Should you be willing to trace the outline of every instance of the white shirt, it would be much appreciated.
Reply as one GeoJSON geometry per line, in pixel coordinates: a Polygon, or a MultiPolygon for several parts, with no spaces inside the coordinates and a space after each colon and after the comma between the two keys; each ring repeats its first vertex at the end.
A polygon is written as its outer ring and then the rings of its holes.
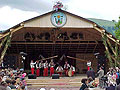
{"type": "Polygon", "coordinates": [[[63,71],[63,69],[60,65],[60,68],[59,65],[56,69],[56,71],[63,71]]]}
{"type": "Polygon", "coordinates": [[[30,67],[33,68],[36,66],[33,66],[37,63],[30,63],[30,67]]]}
{"type": "Polygon", "coordinates": [[[37,69],[40,68],[39,63],[36,63],[36,67],[37,69]]]}
{"type": "Polygon", "coordinates": [[[91,66],[91,62],[87,62],[87,66],[91,66]]]}
{"type": "Polygon", "coordinates": [[[75,72],[75,67],[71,67],[73,68],[69,67],[71,68],[69,69],[75,72]]]}
{"type": "Polygon", "coordinates": [[[48,68],[48,63],[44,63],[44,68],[48,68]]]}
{"type": "Polygon", "coordinates": [[[67,69],[71,66],[69,64],[65,64],[64,67],[64,69],[67,69]]]}

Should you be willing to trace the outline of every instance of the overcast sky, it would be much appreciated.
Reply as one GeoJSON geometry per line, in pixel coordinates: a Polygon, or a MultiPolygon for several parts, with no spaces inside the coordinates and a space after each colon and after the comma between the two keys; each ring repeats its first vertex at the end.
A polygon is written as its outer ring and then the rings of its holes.
{"type": "MultiPolygon", "coordinates": [[[[56,0],[0,0],[0,30],[5,30],[23,21],[31,18],[42,14],[51,11],[55,1],[58,1],[56,0]]],[[[64,7],[66,7],[69,12],[76,14],[85,18],[95,18],[109,20],[116,20],[117,22],[119,15],[120,17],[120,0],[58,0],[63,2],[64,7]]]]}

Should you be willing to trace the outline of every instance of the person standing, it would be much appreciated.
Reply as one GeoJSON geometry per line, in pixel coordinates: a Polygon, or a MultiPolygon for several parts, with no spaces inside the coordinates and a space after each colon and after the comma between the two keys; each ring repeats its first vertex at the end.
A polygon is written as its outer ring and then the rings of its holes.
{"type": "Polygon", "coordinates": [[[42,76],[48,76],[48,64],[47,59],[44,64],[44,75],[42,76]]]}
{"type": "Polygon", "coordinates": [[[91,65],[91,61],[89,61],[91,60],[87,61],[87,68],[89,72],[91,65]]]}
{"type": "Polygon", "coordinates": [[[43,60],[41,60],[39,64],[40,72],[40,76],[43,76],[44,66],[43,60]]]}
{"type": "Polygon", "coordinates": [[[120,82],[120,76],[119,71],[116,71],[116,82],[118,86],[120,82]]]}
{"type": "Polygon", "coordinates": [[[95,73],[93,69],[91,67],[87,72],[88,73],[86,73],[88,78],[91,77],[94,81],[95,79],[95,73]]]}
{"type": "Polygon", "coordinates": [[[104,87],[104,80],[103,82],[102,78],[104,75],[104,71],[101,66],[100,69],[97,73],[98,73],[99,81],[99,87],[102,88],[104,87]]]}
{"type": "Polygon", "coordinates": [[[39,60],[37,60],[36,63],[36,76],[38,77],[40,74],[40,69],[39,64],[39,60]]]}
{"type": "Polygon", "coordinates": [[[67,61],[66,61],[64,65],[64,67],[65,75],[68,76],[68,70],[70,66],[67,61]]]}
{"type": "Polygon", "coordinates": [[[33,61],[32,59],[30,64],[31,70],[31,74],[34,74],[34,68],[35,66],[33,65],[37,64],[33,62],[33,61]]]}
{"type": "Polygon", "coordinates": [[[55,65],[52,58],[50,64],[49,62],[50,71],[50,75],[51,77],[53,73],[54,75],[54,67],[55,65]]]}

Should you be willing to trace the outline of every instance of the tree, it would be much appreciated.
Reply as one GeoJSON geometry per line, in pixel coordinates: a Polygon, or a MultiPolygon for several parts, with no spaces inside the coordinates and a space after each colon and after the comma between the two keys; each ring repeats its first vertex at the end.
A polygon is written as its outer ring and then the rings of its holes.
{"type": "Polygon", "coordinates": [[[117,23],[115,25],[116,30],[115,33],[115,37],[120,40],[120,16],[119,19],[117,23]]]}
{"type": "Polygon", "coordinates": [[[119,45],[120,35],[120,16],[119,19],[117,23],[115,25],[116,31],[115,32],[115,36],[116,38],[114,42],[114,45],[111,44],[110,39],[109,39],[107,34],[104,32],[102,34],[102,40],[105,47],[105,51],[106,49],[105,53],[107,58],[108,58],[109,62],[109,66],[111,67],[115,67],[119,65],[120,65],[120,58],[119,47],[120,43],[119,45]]]}

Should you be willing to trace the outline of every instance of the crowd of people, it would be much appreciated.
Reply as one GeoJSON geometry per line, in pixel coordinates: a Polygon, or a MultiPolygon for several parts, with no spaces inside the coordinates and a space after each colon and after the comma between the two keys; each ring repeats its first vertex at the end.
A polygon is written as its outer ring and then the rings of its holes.
{"type": "Polygon", "coordinates": [[[36,71],[36,75],[37,77],[40,76],[48,76],[48,68],[50,71],[50,76],[53,76],[51,75],[55,73],[55,71],[59,74],[60,74],[61,77],[63,72],[65,73],[65,76],[73,76],[75,71],[75,67],[72,65],[70,65],[66,60],[63,68],[60,64],[57,64],[57,66],[55,69],[56,64],[54,62],[52,58],[49,64],[47,60],[42,61],[44,60],[39,60],[41,61],[38,60],[34,62],[32,59],[30,64],[31,70],[31,74],[35,74],[35,70],[36,71]]]}
{"type": "Polygon", "coordinates": [[[94,71],[91,67],[90,68],[87,72],[87,78],[85,78],[81,80],[82,84],[80,88],[80,90],[91,90],[88,88],[97,88],[97,87],[107,90],[120,90],[120,69],[117,67],[113,68],[109,68],[109,70],[105,75],[104,69],[103,71],[103,67],[100,67],[98,72],[96,74],[94,71]],[[99,80],[99,82],[96,82],[96,76],[99,80]]]}
{"type": "Polygon", "coordinates": [[[27,84],[25,80],[26,73],[23,72],[23,69],[18,69],[14,70],[11,68],[7,68],[9,69],[0,69],[0,90],[27,90],[27,84]]]}

